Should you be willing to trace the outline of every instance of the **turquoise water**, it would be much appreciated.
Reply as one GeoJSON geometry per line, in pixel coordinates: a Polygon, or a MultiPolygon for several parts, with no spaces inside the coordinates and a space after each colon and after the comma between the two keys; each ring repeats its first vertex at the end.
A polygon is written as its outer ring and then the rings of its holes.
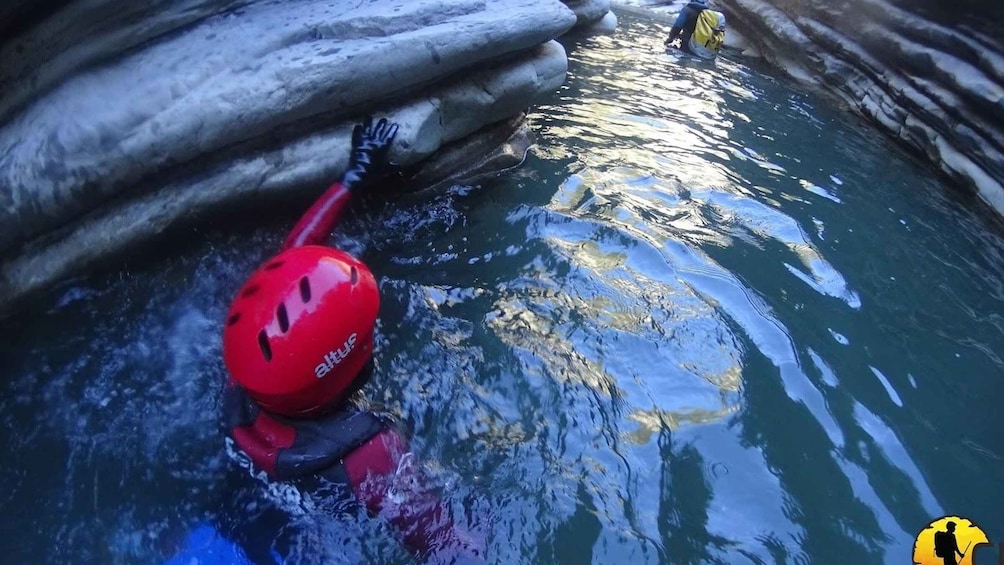
{"type": "MultiPolygon", "coordinates": [[[[539,140],[522,166],[482,185],[361,203],[332,241],[366,259],[382,283],[377,370],[359,402],[391,412],[409,427],[416,451],[445,485],[444,493],[474,527],[488,532],[491,560],[502,563],[909,563],[913,536],[933,518],[949,513],[972,518],[997,542],[1004,535],[1002,473],[1004,415],[998,407],[1004,373],[1004,245],[1002,224],[865,126],[746,61],[727,55],[711,66],[661,50],[666,27],[623,16],[617,35],[565,40],[570,60],[568,83],[528,117],[539,140]]],[[[276,249],[295,217],[287,213],[265,227],[231,223],[107,273],[74,282],[5,325],[0,350],[6,375],[0,391],[0,448],[7,457],[0,471],[0,554],[4,563],[156,563],[185,529],[204,519],[231,520],[276,504],[288,516],[292,563],[408,563],[386,527],[322,499],[265,493],[226,458],[216,409],[223,374],[219,332],[231,295],[253,268],[276,249]]]]}

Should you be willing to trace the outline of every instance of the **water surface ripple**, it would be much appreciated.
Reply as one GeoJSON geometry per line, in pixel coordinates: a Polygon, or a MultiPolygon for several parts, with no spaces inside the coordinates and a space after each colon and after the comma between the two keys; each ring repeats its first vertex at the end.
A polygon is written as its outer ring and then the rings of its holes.
{"type": "MultiPolygon", "coordinates": [[[[362,204],[332,241],[363,257],[378,275],[383,293],[376,372],[359,401],[389,412],[405,423],[466,523],[488,532],[491,558],[500,563],[909,563],[913,535],[932,518],[954,512],[978,521],[993,539],[1004,535],[1001,491],[1004,417],[996,405],[1004,370],[1004,247],[1001,226],[884,139],[815,98],[727,55],[711,65],[661,50],[666,27],[625,16],[616,35],[566,40],[570,63],[567,85],[529,115],[539,140],[523,166],[483,185],[362,204]]],[[[241,225],[210,233],[170,255],[67,286],[56,298],[5,327],[1,447],[12,456],[4,466],[0,552],[13,562],[156,562],[180,531],[204,518],[223,521],[273,505],[290,517],[291,557],[295,563],[408,562],[382,525],[320,498],[264,495],[255,480],[237,478],[223,451],[216,406],[222,379],[219,326],[231,294],[257,263],[277,247],[293,216],[254,229],[241,225]]]]}

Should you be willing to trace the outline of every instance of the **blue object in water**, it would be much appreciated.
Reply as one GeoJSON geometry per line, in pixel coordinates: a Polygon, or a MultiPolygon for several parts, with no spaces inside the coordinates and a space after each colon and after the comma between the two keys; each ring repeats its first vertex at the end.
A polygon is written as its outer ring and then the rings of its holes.
{"type": "Polygon", "coordinates": [[[189,533],[180,552],[161,565],[253,565],[240,547],[222,535],[212,526],[208,524],[202,524],[189,533]]]}

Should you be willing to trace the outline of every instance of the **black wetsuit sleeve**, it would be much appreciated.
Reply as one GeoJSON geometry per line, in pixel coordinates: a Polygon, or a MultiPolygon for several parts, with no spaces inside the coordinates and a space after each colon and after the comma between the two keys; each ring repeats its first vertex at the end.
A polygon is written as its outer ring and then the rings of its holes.
{"type": "Polygon", "coordinates": [[[670,43],[676,39],[680,34],[686,22],[686,8],[681,11],[674,23],[670,31],[669,37],[667,38],[666,43],[670,43]]]}
{"type": "Polygon", "coordinates": [[[685,18],[685,22],[680,33],[681,41],[682,46],[686,47],[695,30],[699,15],[701,10],[688,5],[684,8],[685,18]]]}

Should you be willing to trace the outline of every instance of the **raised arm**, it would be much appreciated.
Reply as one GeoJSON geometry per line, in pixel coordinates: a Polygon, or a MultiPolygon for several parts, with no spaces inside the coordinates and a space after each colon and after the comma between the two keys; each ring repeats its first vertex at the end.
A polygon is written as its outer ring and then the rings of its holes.
{"type": "Polygon", "coordinates": [[[367,117],[363,124],[355,126],[352,136],[352,148],[348,168],[340,180],[332,185],[319,197],[298,222],[284,242],[283,250],[301,246],[323,244],[332,231],[355,190],[367,184],[385,168],[389,149],[398,129],[398,125],[382,118],[374,126],[371,117],[367,117]]]}

